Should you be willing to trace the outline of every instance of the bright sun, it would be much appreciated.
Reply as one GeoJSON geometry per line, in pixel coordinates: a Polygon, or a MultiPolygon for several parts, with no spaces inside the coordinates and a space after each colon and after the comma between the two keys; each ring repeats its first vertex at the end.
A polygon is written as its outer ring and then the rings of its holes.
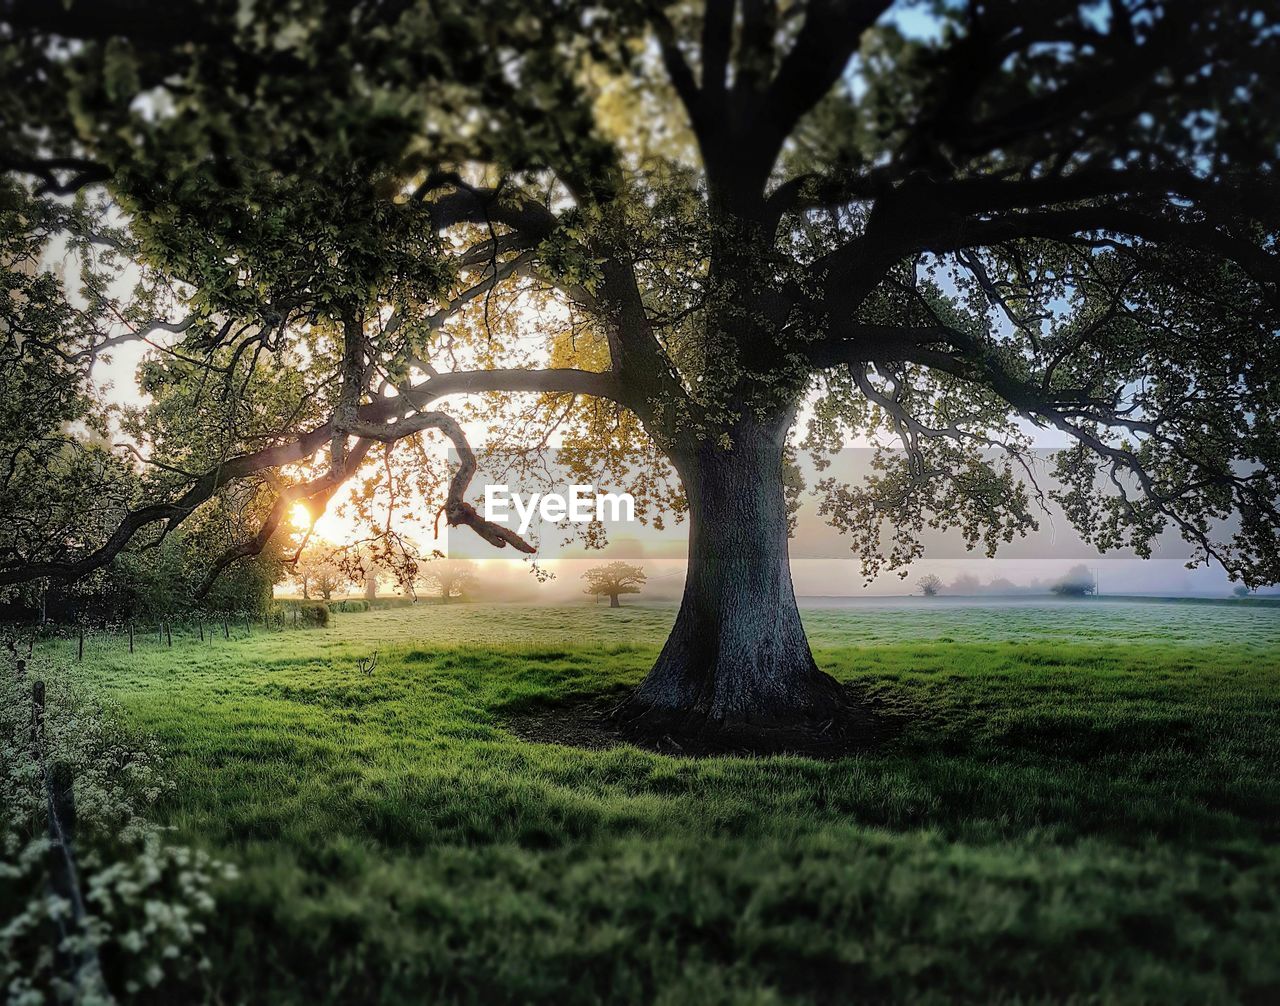
{"type": "Polygon", "coordinates": [[[301,502],[297,502],[293,504],[290,513],[290,520],[293,527],[298,530],[305,531],[311,528],[312,522],[311,514],[305,504],[301,502]]]}

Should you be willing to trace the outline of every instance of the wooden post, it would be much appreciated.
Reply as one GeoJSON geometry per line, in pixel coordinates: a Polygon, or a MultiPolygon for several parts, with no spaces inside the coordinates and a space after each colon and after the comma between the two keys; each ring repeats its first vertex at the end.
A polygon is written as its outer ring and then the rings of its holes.
{"type": "Polygon", "coordinates": [[[229,630],[229,624],[228,620],[225,616],[223,619],[224,634],[224,638],[228,640],[230,639],[229,630]]]}
{"type": "Polygon", "coordinates": [[[130,655],[134,653],[134,631],[131,621],[128,624],[129,651],[130,655]]]}
{"type": "Polygon", "coordinates": [[[204,634],[203,623],[201,619],[198,623],[199,636],[200,642],[204,642],[204,634]]]}
{"type": "Polygon", "coordinates": [[[45,698],[46,692],[44,680],[36,679],[32,684],[32,714],[30,728],[30,745],[32,758],[40,761],[41,755],[41,741],[45,708],[45,698]]]}
{"type": "Polygon", "coordinates": [[[166,635],[166,640],[168,647],[172,648],[172,634],[171,630],[172,628],[171,623],[166,623],[165,629],[166,635]]]}
{"type": "MultiPolygon", "coordinates": [[[[47,782],[48,808],[48,836],[54,844],[49,860],[51,888],[56,895],[74,905],[79,896],[71,866],[71,844],[76,823],[76,810],[74,801],[73,776],[70,766],[64,761],[54,761],[50,767],[47,782]]],[[[82,902],[76,915],[83,915],[84,907],[82,902]]]]}
{"type": "Polygon", "coordinates": [[[84,632],[83,628],[80,628],[78,634],[78,660],[82,661],[84,654],[84,632]]]}

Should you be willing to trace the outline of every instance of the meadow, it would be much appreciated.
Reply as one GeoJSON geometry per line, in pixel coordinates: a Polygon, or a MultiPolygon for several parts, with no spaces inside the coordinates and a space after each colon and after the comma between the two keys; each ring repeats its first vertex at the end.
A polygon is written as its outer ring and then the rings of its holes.
{"type": "Polygon", "coordinates": [[[194,640],[99,641],[77,665],[68,643],[48,644],[90,686],[113,700],[130,727],[157,739],[176,787],[159,809],[177,837],[239,865],[239,877],[220,886],[207,983],[186,993],[209,1001],[290,1003],[555,1002],[763,1003],[904,1000],[919,1002],[1276,1002],[1280,992],[1280,610],[1274,607],[1026,602],[1006,605],[886,602],[804,610],[820,666],[852,682],[894,730],[883,742],[849,758],[679,758],[621,745],[592,750],[523,740],[512,728],[523,716],[586,696],[615,694],[643,677],[675,615],[669,607],[431,605],[335,616],[331,627],[194,640]],[[371,675],[356,665],[377,650],[371,675]]]}

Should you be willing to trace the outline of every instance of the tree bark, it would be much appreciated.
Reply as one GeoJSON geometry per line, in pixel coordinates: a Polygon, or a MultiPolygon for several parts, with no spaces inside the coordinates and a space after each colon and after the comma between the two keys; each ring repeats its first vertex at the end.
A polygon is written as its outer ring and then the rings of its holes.
{"type": "Polygon", "coordinates": [[[610,594],[610,608],[616,608],[620,607],[619,595],[615,594],[610,594]]]}
{"type": "Polygon", "coordinates": [[[836,729],[849,705],[842,685],[818,669],[811,653],[794,596],[788,554],[788,521],[782,476],[784,430],[740,424],[732,435],[732,449],[707,444],[673,459],[684,483],[689,505],[690,531],[686,582],[677,621],[653,669],[618,714],[629,730],[647,736],[695,737],[713,743],[762,749],[785,749],[836,729]]]}

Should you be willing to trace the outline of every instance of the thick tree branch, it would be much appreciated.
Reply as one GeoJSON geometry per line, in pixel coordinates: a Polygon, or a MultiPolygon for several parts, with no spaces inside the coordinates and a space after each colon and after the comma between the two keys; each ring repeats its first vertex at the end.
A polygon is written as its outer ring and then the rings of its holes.
{"type": "MultiPolygon", "coordinates": [[[[178,526],[221,488],[247,476],[305,460],[320,451],[334,436],[334,425],[331,420],[288,441],[231,458],[202,473],[177,499],[144,505],[128,512],[103,544],[77,559],[29,562],[20,556],[0,562],[0,586],[47,578],[68,581],[78,579],[106,565],[128,546],[140,529],[164,521],[168,531],[178,526]]],[[[571,369],[495,370],[446,373],[429,378],[400,395],[359,406],[353,428],[377,434],[368,439],[386,440],[383,428],[411,410],[423,410],[444,396],[490,392],[567,393],[601,397],[626,405],[620,385],[612,375],[571,369]]]]}
{"type": "Polygon", "coordinates": [[[839,81],[857,48],[863,34],[891,5],[892,0],[813,0],[808,6],[804,23],[791,50],[787,53],[769,90],[767,109],[770,131],[769,142],[777,149],[792,132],[801,117],[813,108],[839,81]]]}
{"type": "Polygon", "coordinates": [[[238,560],[260,554],[268,544],[292,505],[300,500],[312,503],[310,509],[314,515],[317,509],[321,511],[338,488],[357,471],[372,445],[372,441],[358,441],[347,455],[344,468],[340,470],[332,468],[319,478],[285,488],[279,492],[268,515],[255,536],[224,551],[210,567],[193,596],[198,600],[205,598],[223,572],[238,560]]]}
{"type": "Polygon", "coordinates": [[[655,5],[649,12],[649,19],[654,31],[668,76],[695,129],[701,122],[703,114],[702,97],[689,65],[680,49],[674,27],[664,11],[655,5]]]}

